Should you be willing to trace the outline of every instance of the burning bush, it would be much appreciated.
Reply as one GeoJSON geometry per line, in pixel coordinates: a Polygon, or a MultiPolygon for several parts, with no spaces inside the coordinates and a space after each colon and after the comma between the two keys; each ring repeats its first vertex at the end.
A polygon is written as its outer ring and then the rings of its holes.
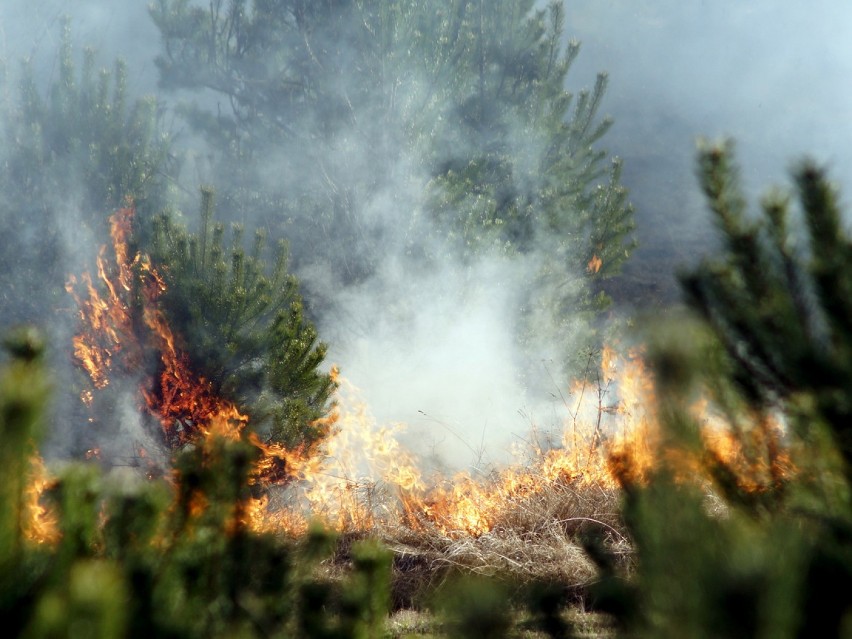
{"type": "Polygon", "coordinates": [[[260,434],[265,441],[282,444],[289,448],[311,445],[328,433],[320,421],[329,411],[329,401],[335,385],[331,375],[318,371],[325,357],[326,345],[317,341],[317,331],[305,317],[296,278],[287,272],[286,244],[279,243],[271,269],[267,268],[264,232],[257,231],[251,253],[246,253],[242,243],[242,228],[234,227],[230,247],[223,245],[224,227],[213,220],[213,192],[209,189],[202,189],[201,229],[194,235],[174,225],[168,215],[159,216],[154,223],[151,258],[161,269],[165,286],[160,298],[165,314],[184,351],[191,354],[189,369],[208,380],[213,394],[234,402],[248,415],[252,430],[260,434]]]}
{"type": "MultiPolygon", "coordinates": [[[[173,248],[172,253],[160,252],[155,263],[147,255],[130,249],[134,218],[133,207],[118,210],[111,220],[114,259],[109,259],[105,246],[98,257],[98,282],[83,274],[84,294],[72,275],[66,287],[77,302],[82,331],[74,338],[74,357],[90,378],[91,387],[83,390],[80,398],[92,410],[90,422],[103,421],[102,429],[114,424],[113,416],[100,414],[98,401],[113,379],[140,385],[134,394],[160,427],[160,441],[165,450],[158,461],[168,466],[168,452],[217,434],[251,442],[264,456],[255,467],[255,480],[266,484],[285,482],[291,475],[287,468],[287,457],[309,456],[330,430],[333,419],[325,419],[334,385],[333,376],[316,371],[325,353],[323,344],[316,345],[316,332],[302,317],[294,279],[285,273],[283,255],[273,276],[264,274],[260,237],[253,257],[244,259],[238,243],[232,249],[233,271],[228,275],[222,255],[221,233],[215,231],[202,243],[161,220],[164,228],[158,226],[158,241],[173,248]],[[199,336],[193,340],[173,331],[170,318],[176,315],[181,326],[199,336]],[[183,305],[195,305],[200,313],[183,305]],[[256,384],[257,393],[248,392],[256,384]]],[[[205,198],[205,234],[209,225],[212,200],[205,198]]],[[[139,458],[147,458],[150,452],[141,447],[139,458]]]]}

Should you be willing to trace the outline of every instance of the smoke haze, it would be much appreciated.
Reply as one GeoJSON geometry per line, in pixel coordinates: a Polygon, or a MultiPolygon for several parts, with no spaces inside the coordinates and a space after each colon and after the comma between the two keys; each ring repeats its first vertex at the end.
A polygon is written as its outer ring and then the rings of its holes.
{"type": "MultiPolygon", "coordinates": [[[[675,271],[713,247],[706,214],[692,169],[696,137],[729,135],[736,138],[746,186],[753,195],[785,179],[789,162],[806,153],[828,163],[832,176],[841,180],[852,171],[848,118],[852,110],[852,43],[852,6],[840,0],[778,1],[579,0],[566,2],[566,35],[583,43],[568,80],[572,91],[593,86],[596,72],[607,71],[610,83],[601,109],[616,121],[600,145],[624,160],[624,183],[636,208],[638,247],[614,293],[621,307],[656,307],[676,301],[675,271]]],[[[518,356],[513,340],[513,315],[535,264],[535,256],[510,263],[485,258],[471,265],[448,262],[437,272],[416,272],[403,260],[404,243],[391,237],[372,279],[342,290],[320,264],[308,265],[300,275],[308,286],[335,290],[330,311],[319,323],[321,337],[331,343],[329,361],[340,364],[344,375],[361,389],[379,420],[409,423],[409,437],[422,451],[459,464],[501,459],[509,443],[524,435],[532,422],[546,428],[560,413],[555,397],[566,382],[556,370],[552,388],[528,389],[518,382],[518,356]]],[[[98,50],[98,66],[110,67],[117,56],[128,60],[130,96],[157,92],[166,105],[176,97],[158,91],[154,58],[160,51],[159,34],[147,14],[147,0],[109,1],[5,0],[0,7],[0,50],[14,71],[17,58],[32,57],[39,81],[47,85],[57,74],[61,14],[70,15],[74,47],[91,46],[98,50]]],[[[389,188],[403,193],[373,195],[367,232],[388,228],[410,185],[391,181],[389,188]]],[[[543,345],[539,354],[543,369],[563,345],[553,344],[552,353],[543,345]]],[[[187,179],[205,180],[201,163],[187,179]]],[[[274,165],[263,179],[278,179],[274,165]]]]}
{"type": "Polygon", "coordinates": [[[639,246],[627,270],[641,293],[671,301],[676,295],[674,270],[708,251],[708,217],[694,175],[695,139],[728,136],[734,138],[751,202],[773,184],[786,185],[789,164],[807,154],[828,165],[830,176],[843,184],[852,173],[849,115],[852,111],[852,93],[847,82],[852,73],[852,5],[841,0],[819,0],[802,4],[793,0],[710,0],[579,0],[566,3],[568,32],[583,43],[574,71],[576,81],[588,83],[595,72],[605,70],[611,75],[605,108],[616,120],[604,144],[625,160],[625,183],[636,206],[639,246]]]}

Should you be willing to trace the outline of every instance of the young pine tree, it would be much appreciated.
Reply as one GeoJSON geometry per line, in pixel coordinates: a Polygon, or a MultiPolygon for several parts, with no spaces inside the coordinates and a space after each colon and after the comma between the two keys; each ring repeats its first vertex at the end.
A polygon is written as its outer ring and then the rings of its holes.
{"type": "Polygon", "coordinates": [[[0,289],[3,297],[0,326],[24,322],[43,323],[56,307],[67,304],[62,289],[69,272],[76,270],[79,245],[86,242],[104,243],[108,236],[107,219],[113,210],[132,197],[139,211],[146,215],[163,207],[169,193],[169,179],[177,173],[170,152],[170,140],[158,127],[157,103],[153,97],[132,101],[126,88],[126,65],[118,60],[113,71],[97,71],[95,51],[85,49],[81,69],[77,71],[69,24],[64,22],[58,54],[59,74],[46,88],[41,86],[30,63],[24,63],[15,87],[3,68],[0,74],[0,90],[5,98],[0,103],[0,156],[4,168],[0,175],[0,222],[6,230],[0,242],[0,289]]]}
{"type": "MultiPolygon", "coordinates": [[[[852,392],[850,287],[852,283],[852,239],[844,229],[836,191],[821,169],[808,160],[799,164],[793,174],[802,218],[791,216],[791,197],[777,189],[764,198],[760,217],[749,217],[730,143],[703,147],[698,157],[701,183],[725,241],[720,255],[683,278],[691,307],[703,322],[700,329],[666,330],[653,352],[666,451],[655,474],[644,485],[625,476],[624,517],[636,547],[637,571],[627,586],[607,567],[597,592],[600,604],[614,613],[631,637],[842,637],[852,631],[852,607],[848,594],[852,583],[852,473],[849,422],[852,392]],[[712,392],[713,403],[726,414],[736,455],[719,455],[699,437],[699,424],[690,409],[695,383],[712,392]],[[708,509],[707,484],[696,484],[662,460],[688,457],[700,461],[687,475],[707,477],[716,506],[708,509]]],[[[603,567],[608,561],[592,546],[603,567]]]]}
{"type": "Polygon", "coordinates": [[[154,220],[150,249],[153,262],[162,268],[167,287],[162,299],[172,329],[178,335],[195,373],[211,382],[214,393],[236,403],[250,418],[251,427],[266,439],[292,447],[313,443],[328,433],[319,420],[327,415],[335,383],[330,375],[319,370],[326,353],[326,345],[318,341],[316,328],[305,318],[296,278],[287,272],[287,252],[284,243],[277,245],[271,269],[268,261],[265,233],[257,231],[251,251],[245,252],[241,227],[234,227],[228,246],[225,242],[224,226],[213,219],[213,191],[205,188],[202,192],[200,229],[195,235],[174,224],[167,213],[154,220]]]}
{"type": "MultiPolygon", "coordinates": [[[[609,164],[599,143],[610,123],[597,117],[606,82],[602,75],[593,89],[573,96],[564,86],[579,45],[564,46],[564,14],[560,2],[538,11],[533,0],[402,2],[391,0],[338,0],[330,2],[231,0],[202,9],[182,0],[158,0],[151,13],[164,38],[165,50],[158,60],[163,87],[212,91],[226,99],[232,108],[187,107],[187,118],[219,154],[218,175],[224,199],[237,214],[249,206],[271,224],[284,226],[296,249],[295,268],[327,264],[340,286],[373,276],[386,253],[406,255],[411,269],[434,267],[441,261],[472,260],[497,252],[505,260],[535,252],[541,257],[526,306],[529,326],[547,322],[568,341],[578,317],[601,310],[607,298],[596,294],[601,279],[614,275],[631,251],[632,211],[621,183],[618,163],[609,164]]],[[[310,290],[312,308],[321,308],[318,291],[310,290]]],[[[533,341],[534,330],[519,333],[533,341]]]]}

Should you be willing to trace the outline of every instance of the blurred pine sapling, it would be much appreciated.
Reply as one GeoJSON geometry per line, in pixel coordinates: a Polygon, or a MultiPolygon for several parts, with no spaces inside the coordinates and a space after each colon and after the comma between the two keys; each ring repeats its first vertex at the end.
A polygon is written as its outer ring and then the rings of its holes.
{"type": "Polygon", "coordinates": [[[604,575],[596,591],[599,605],[614,614],[630,637],[842,637],[852,632],[852,505],[849,424],[852,395],[850,350],[852,318],[848,304],[852,275],[852,242],[843,222],[836,189],[813,161],[801,162],[792,170],[801,217],[793,217],[793,196],[776,189],[765,196],[759,216],[749,215],[730,143],[704,145],[699,152],[699,178],[725,242],[720,254],[682,278],[690,304],[700,323],[685,321],[658,334],[651,356],[655,366],[663,432],[659,467],[646,484],[632,480],[628,464],[622,467],[625,496],[623,514],[637,552],[637,573],[625,581],[605,553],[592,542],[589,547],[604,575]],[[716,408],[725,415],[736,455],[721,455],[699,435],[700,424],[690,408],[696,387],[711,392],[716,408]],[[688,475],[706,477],[710,484],[685,482],[683,470],[662,460],[687,456],[700,462],[688,475]]]}

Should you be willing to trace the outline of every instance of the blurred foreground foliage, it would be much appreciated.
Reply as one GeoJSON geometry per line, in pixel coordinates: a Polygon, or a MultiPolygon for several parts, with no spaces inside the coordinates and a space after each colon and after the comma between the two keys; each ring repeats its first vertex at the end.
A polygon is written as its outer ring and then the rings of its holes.
{"type": "Polygon", "coordinates": [[[699,156],[699,179],[724,237],[724,251],[682,279],[692,308],[703,322],[685,322],[660,332],[651,353],[656,372],[661,424],[660,459],[696,459],[702,472],[663,462],[645,482],[632,477],[629,460],[623,460],[624,518],[635,543],[637,570],[628,580],[612,568],[611,558],[590,542],[589,549],[601,567],[603,578],[594,590],[598,606],[614,614],[628,637],[852,637],[852,447],[849,433],[852,426],[852,308],[852,242],[844,227],[836,191],[822,170],[811,161],[801,162],[793,173],[802,218],[791,217],[791,196],[777,189],[764,198],[760,217],[749,216],[730,142],[702,147],[699,156]],[[698,388],[712,392],[712,400],[726,418],[739,455],[722,459],[702,438],[690,405],[698,388]],[[689,480],[700,474],[710,479],[709,484],[689,480]],[[804,246],[795,241],[802,235],[809,240],[804,246]]]}
{"type": "MultiPolygon", "coordinates": [[[[23,328],[7,337],[9,360],[0,370],[0,507],[0,621],[12,636],[29,638],[92,637],[114,639],[129,637],[220,638],[303,637],[309,639],[374,639],[390,636],[388,618],[392,605],[393,554],[380,541],[360,535],[338,536],[315,524],[297,539],[278,533],[257,532],[250,525],[253,489],[248,479],[257,449],[252,444],[214,435],[175,454],[171,475],[145,478],[141,469],[105,474],[98,463],[68,462],[51,477],[42,493],[32,492],[40,478],[38,448],[46,419],[44,410],[50,390],[40,333],[23,328]]],[[[518,635],[518,619],[536,636],[560,638],[573,636],[562,614],[564,598],[560,585],[532,584],[522,589],[499,577],[458,576],[438,585],[438,592],[423,592],[421,605],[430,611],[429,636],[498,638],[518,635]]]]}
{"type": "Polygon", "coordinates": [[[249,493],[248,476],[256,449],[246,443],[214,437],[177,455],[173,480],[145,480],[141,475],[117,480],[103,475],[97,466],[73,462],[63,469],[43,497],[53,514],[54,541],[38,541],[30,534],[33,502],[28,495],[30,471],[44,424],[44,408],[49,390],[39,334],[26,330],[9,337],[10,360],[0,373],[0,437],[2,441],[2,498],[0,502],[0,618],[6,631],[17,637],[200,637],[380,637],[389,602],[390,554],[372,540],[354,541],[350,551],[352,569],[346,579],[325,577],[319,565],[335,551],[334,536],[316,527],[298,542],[249,530],[245,509],[249,493]]]}

